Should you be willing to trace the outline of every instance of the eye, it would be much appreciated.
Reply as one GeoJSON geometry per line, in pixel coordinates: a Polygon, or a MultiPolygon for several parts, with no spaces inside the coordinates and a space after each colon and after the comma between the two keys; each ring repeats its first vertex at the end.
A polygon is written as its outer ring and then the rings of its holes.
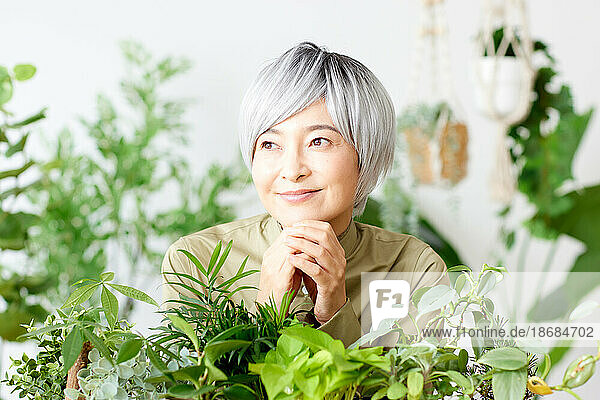
{"type": "Polygon", "coordinates": [[[330,142],[330,140],[323,137],[319,137],[314,139],[310,142],[316,142],[318,143],[317,146],[321,147],[322,141],[325,141],[330,142]]]}
{"type": "Polygon", "coordinates": [[[264,141],[260,144],[260,148],[263,149],[263,148],[269,150],[273,148],[271,146],[275,144],[272,142],[268,141],[264,141]]]}

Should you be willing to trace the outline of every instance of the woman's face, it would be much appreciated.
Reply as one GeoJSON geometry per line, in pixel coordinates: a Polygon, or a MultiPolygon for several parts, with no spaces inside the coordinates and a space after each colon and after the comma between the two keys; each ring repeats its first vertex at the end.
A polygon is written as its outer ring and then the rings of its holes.
{"type": "Polygon", "coordinates": [[[306,219],[319,220],[329,222],[338,236],[346,228],[351,219],[354,199],[358,178],[358,156],[353,146],[345,141],[334,125],[323,101],[319,100],[297,114],[274,126],[259,136],[256,143],[252,167],[252,177],[260,198],[267,211],[284,226],[289,226],[296,222],[306,219]],[[287,191],[311,190],[315,192],[302,195],[284,195],[287,191]]]}

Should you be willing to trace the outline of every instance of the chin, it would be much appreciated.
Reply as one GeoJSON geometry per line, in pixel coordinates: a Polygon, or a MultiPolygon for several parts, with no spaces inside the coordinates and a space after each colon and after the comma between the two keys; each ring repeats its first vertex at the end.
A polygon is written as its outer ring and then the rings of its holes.
{"type": "Polygon", "coordinates": [[[276,219],[284,226],[290,226],[297,222],[304,220],[314,220],[327,221],[323,214],[317,211],[303,210],[280,210],[270,214],[276,219]]]}

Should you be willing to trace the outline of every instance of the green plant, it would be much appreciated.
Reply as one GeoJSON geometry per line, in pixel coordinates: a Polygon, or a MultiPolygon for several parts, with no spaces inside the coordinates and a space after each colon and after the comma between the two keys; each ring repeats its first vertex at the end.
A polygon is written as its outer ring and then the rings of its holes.
{"type": "Polygon", "coordinates": [[[249,364],[250,371],[259,374],[264,385],[269,399],[303,398],[308,400],[327,399],[353,399],[359,386],[364,384],[367,377],[375,370],[391,371],[389,359],[382,355],[383,347],[377,347],[362,349],[345,349],[341,340],[335,340],[326,333],[309,327],[293,326],[284,329],[275,349],[269,351],[262,363],[249,364]]]}
{"type": "Polygon", "coordinates": [[[165,325],[158,328],[159,333],[149,337],[150,342],[162,346],[156,350],[157,364],[164,365],[175,362],[182,369],[175,372],[162,369],[165,378],[176,385],[169,387],[169,394],[200,398],[209,395],[206,388],[211,388],[210,395],[222,395],[228,398],[262,398],[266,396],[257,376],[249,374],[248,367],[250,363],[262,361],[268,351],[274,348],[282,328],[300,323],[295,317],[296,311],[289,312],[292,296],[287,294],[279,311],[273,303],[265,305],[257,304],[257,312],[253,314],[246,310],[243,304],[236,304],[231,299],[233,293],[254,287],[242,285],[230,290],[239,280],[259,271],[255,270],[244,271],[247,258],[239,268],[236,274],[220,284],[216,284],[218,275],[230,251],[233,242],[229,242],[221,255],[222,245],[219,241],[206,268],[193,254],[180,249],[198,269],[200,280],[177,272],[166,273],[166,280],[173,276],[191,280],[199,284],[204,290],[199,291],[184,283],[175,281],[170,283],[194,294],[194,299],[179,295],[180,299],[167,301],[175,307],[164,312],[167,318],[165,325]],[[177,356],[183,350],[189,355],[190,365],[177,356]],[[189,373],[190,369],[195,370],[193,374],[189,373]]]}
{"type": "MultiPolygon", "coordinates": [[[[34,190],[39,184],[37,177],[41,171],[52,169],[52,164],[38,164],[26,153],[26,148],[33,124],[45,118],[45,108],[24,118],[18,118],[6,108],[13,96],[16,84],[31,79],[35,74],[37,68],[28,64],[19,64],[10,70],[0,65],[0,153],[3,166],[0,175],[0,252],[24,250],[29,238],[30,229],[40,223],[39,215],[25,210],[21,203],[24,199],[24,195],[34,190]]],[[[46,274],[23,267],[15,268],[0,265],[0,295],[6,304],[0,315],[0,339],[13,340],[25,331],[20,325],[32,321],[43,321],[48,314],[45,308],[37,302],[49,287],[46,274]]]]}
{"type": "MultiPolygon", "coordinates": [[[[533,321],[563,318],[591,291],[599,285],[600,281],[575,272],[597,272],[600,259],[600,212],[597,205],[600,200],[600,185],[590,186],[567,192],[561,189],[573,179],[572,170],[573,160],[593,114],[592,108],[583,113],[576,113],[570,87],[564,84],[557,86],[555,80],[558,75],[555,60],[550,54],[546,44],[536,40],[534,47],[535,54],[546,62],[537,71],[534,86],[535,97],[528,116],[522,121],[510,127],[509,135],[513,140],[510,150],[512,159],[518,170],[518,188],[536,210],[523,224],[531,236],[552,241],[550,249],[540,271],[549,272],[555,254],[559,235],[568,235],[582,242],[586,249],[575,261],[565,282],[542,298],[538,298],[535,305],[528,313],[528,318],[533,321]],[[561,301],[556,301],[560,294],[561,301]]],[[[515,240],[515,229],[508,228],[507,221],[512,207],[508,206],[499,215],[505,220],[500,232],[507,249],[513,248],[515,240]]],[[[521,242],[520,259],[524,260],[529,247],[530,235],[521,242]]],[[[553,350],[553,361],[557,362],[566,351],[567,346],[553,350]]],[[[522,271],[524,267],[521,261],[517,267],[517,271],[522,271]]]]}

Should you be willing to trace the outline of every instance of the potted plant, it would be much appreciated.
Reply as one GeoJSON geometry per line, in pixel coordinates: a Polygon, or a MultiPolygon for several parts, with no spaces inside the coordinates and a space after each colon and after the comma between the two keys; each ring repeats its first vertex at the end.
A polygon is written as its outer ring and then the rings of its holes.
{"type": "Polygon", "coordinates": [[[432,105],[420,103],[406,107],[398,118],[397,125],[399,132],[404,134],[408,147],[408,153],[411,165],[411,169],[416,180],[422,184],[432,184],[441,182],[453,185],[459,182],[466,176],[467,168],[467,153],[468,135],[466,125],[458,120],[447,103],[442,102],[432,105]]]}
{"type": "Polygon", "coordinates": [[[472,67],[472,74],[475,91],[475,104],[480,112],[493,119],[509,118],[514,121],[521,119],[528,110],[530,95],[534,77],[534,73],[531,63],[531,54],[526,49],[527,43],[523,43],[517,33],[500,26],[488,35],[480,34],[477,39],[480,43],[479,52],[472,67]]]}

